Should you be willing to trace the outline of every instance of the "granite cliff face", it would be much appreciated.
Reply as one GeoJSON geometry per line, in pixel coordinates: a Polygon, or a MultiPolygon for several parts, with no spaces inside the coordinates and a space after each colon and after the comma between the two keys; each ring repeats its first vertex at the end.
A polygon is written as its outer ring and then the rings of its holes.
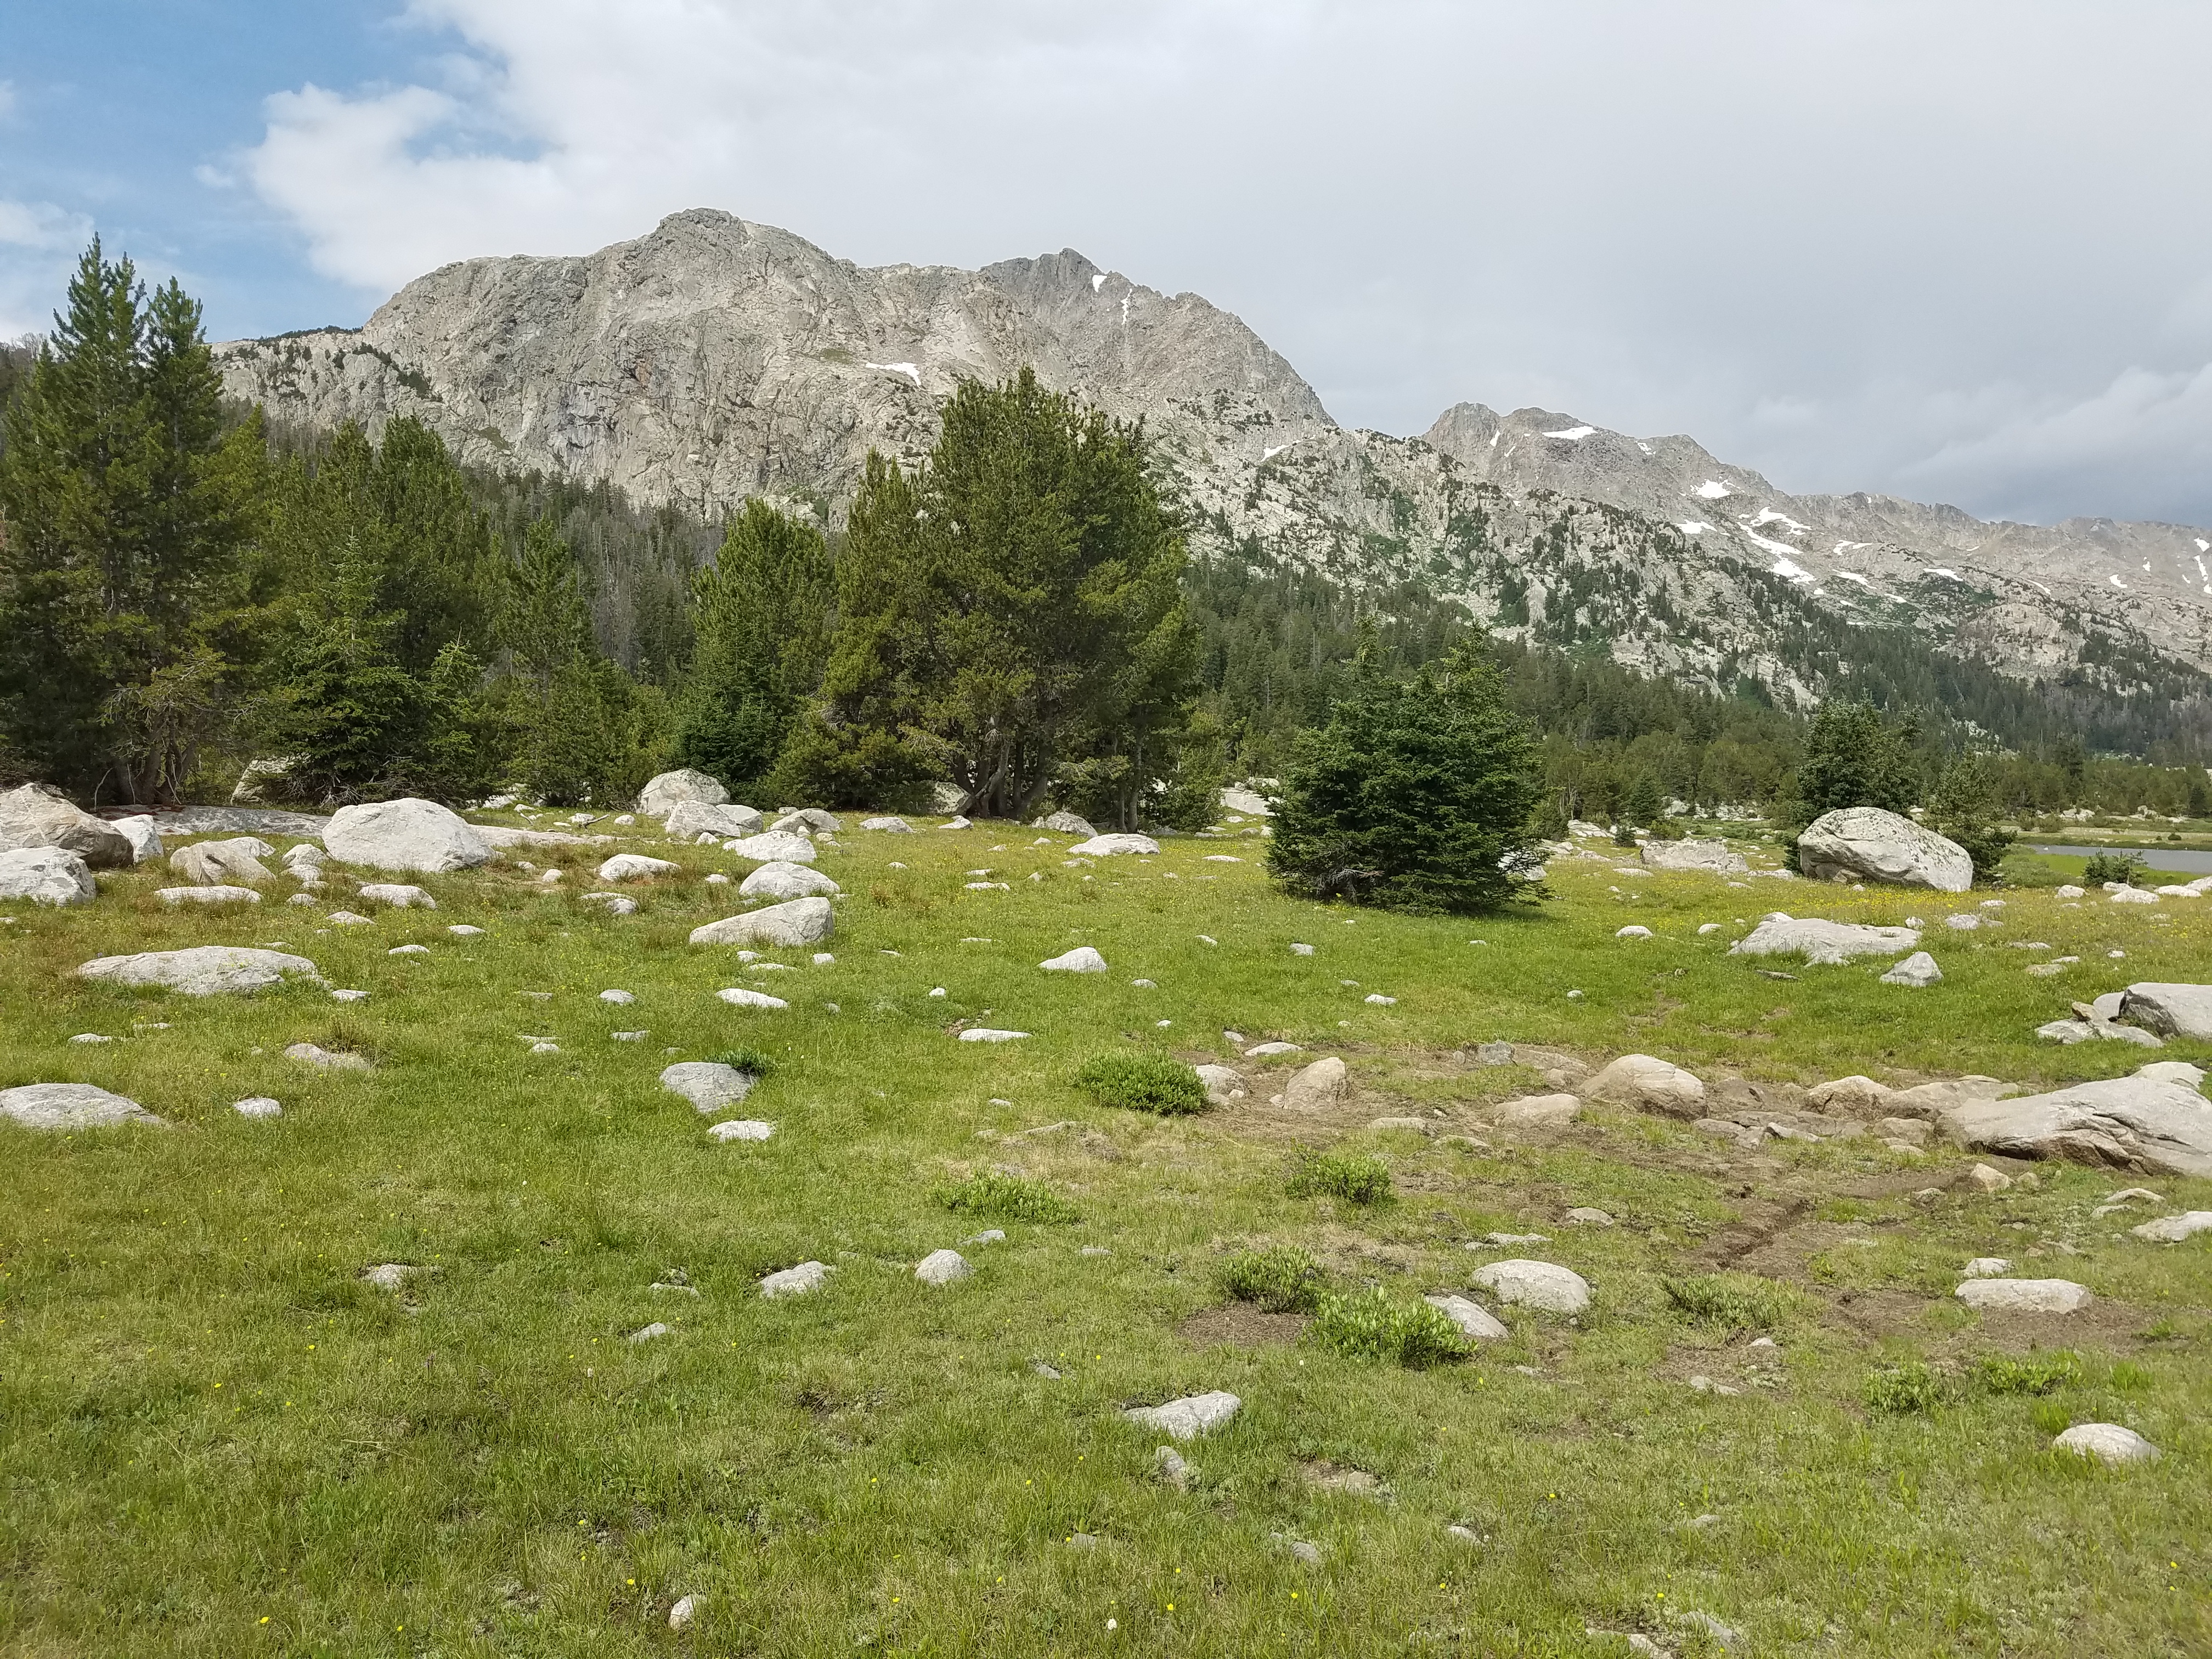
{"type": "Polygon", "coordinates": [[[965,271],[941,267],[858,268],[787,233],[700,209],[672,216],[646,236],[580,258],[477,258],[412,282],[356,331],[329,330],[218,347],[228,392],[313,428],[417,416],[470,464],[559,470],[711,515],[757,495],[840,522],[869,447],[914,464],[935,437],[937,403],[963,377],[1000,380],[1022,367],[1120,416],[1144,417],[1182,489],[1197,550],[1291,561],[1358,586],[1410,581],[1461,598],[1501,633],[1605,649],[1624,662],[1727,690],[1747,677],[1784,696],[1817,696],[1826,677],[1804,641],[1836,621],[1904,629],[2022,678],[2080,678],[2118,690],[2191,687],[2212,666],[2212,535],[2181,527],[2079,520],[2050,528],[1984,524],[1957,511],[1868,495],[1791,497],[1681,437],[1637,440],[1546,411],[1454,407],[1420,440],[1340,428],[1293,368],[1239,320],[1194,295],[1165,296],[1069,252],[965,271]]]}

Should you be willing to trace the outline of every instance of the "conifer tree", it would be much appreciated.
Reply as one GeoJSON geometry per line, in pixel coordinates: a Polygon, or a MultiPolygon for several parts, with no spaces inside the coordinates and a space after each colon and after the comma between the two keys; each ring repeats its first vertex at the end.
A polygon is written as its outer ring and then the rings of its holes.
{"type": "Polygon", "coordinates": [[[187,703],[210,720],[220,714],[225,668],[208,635],[228,606],[249,504],[238,499],[238,479],[262,441],[258,422],[237,427],[226,450],[218,380],[202,331],[200,308],[173,280],[149,295],[128,257],[110,263],[95,237],[69,285],[66,307],[6,413],[6,447],[0,453],[0,629],[11,646],[0,664],[0,733],[39,770],[57,781],[137,802],[171,797],[180,785],[173,717],[187,703]],[[162,710],[161,735],[133,721],[162,710]]]}
{"type": "Polygon", "coordinates": [[[1537,747],[1524,725],[1506,708],[1501,678],[1480,641],[1459,647],[1443,663],[1422,667],[1410,680],[1389,678],[1376,660],[1370,637],[1354,667],[1352,683],[1323,727],[1301,737],[1276,807],[1269,867],[1292,893],[1413,911],[1476,912],[1540,893],[1530,821],[1540,795],[1537,747]]]}

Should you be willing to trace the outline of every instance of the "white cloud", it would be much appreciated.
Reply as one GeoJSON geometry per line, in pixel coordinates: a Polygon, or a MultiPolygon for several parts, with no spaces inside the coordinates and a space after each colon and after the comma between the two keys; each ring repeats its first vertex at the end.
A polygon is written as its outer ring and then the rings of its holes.
{"type": "Polygon", "coordinates": [[[44,333],[51,325],[51,308],[76,258],[89,240],[93,229],[91,219],[47,203],[27,203],[0,198],[0,338],[12,339],[34,332],[44,333]]]}
{"type": "Polygon", "coordinates": [[[376,298],[440,263],[483,253],[580,252],[641,234],[665,212],[704,204],[789,228],[856,261],[969,264],[1072,246],[1155,287],[1194,289],[1242,314],[1310,378],[1340,420],[1408,433],[1458,399],[1540,405],[1615,431],[1686,433],[1790,489],[1942,490],[1976,511],[2168,513],[2212,522],[2212,471],[2191,460],[2197,368],[2212,355],[2212,216],[2175,210],[2212,172],[2212,135],[2194,79],[2212,52],[2212,7],[2081,8],[2064,0],[1856,0],[1852,6],[1775,7],[1765,0],[1679,0],[1665,7],[1476,7],[1437,0],[412,0],[405,16],[427,52],[410,84],[286,91],[269,100],[265,136],[229,167],[301,232],[315,268],[376,298]]]}

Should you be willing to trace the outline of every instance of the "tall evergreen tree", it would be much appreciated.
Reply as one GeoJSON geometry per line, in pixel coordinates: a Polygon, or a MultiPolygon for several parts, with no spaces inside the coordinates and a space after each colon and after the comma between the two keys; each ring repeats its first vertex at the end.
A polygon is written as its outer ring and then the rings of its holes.
{"type": "Polygon", "coordinates": [[[181,785],[173,717],[183,702],[220,708],[225,669],[207,635],[228,607],[247,518],[236,483],[262,441],[258,422],[237,427],[226,447],[217,377],[203,334],[200,308],[173,280],[149,296],[128,258],[110,263],[95,237],[69,285],[66,307],[6,414],[6,444],[0,462],[0,633],[10,644],[0,664],[0,726],[11,744],[47,776],[82,789],[141,802],[172,796],[181,785]],[[159,735],[143,723],[151,710],[167,710],[159,735]]]}
{"type": "Polygon", "coordinates": [[[1043,389],[1029,369],[997,387],[964,382],[945,405],[941,437],[915,479],[877,459],[866,468],[840,563],[839,627],[825,682],[823,719],[801,740],[801,753],[845,762],[873,748],[877,770],[951,777],[963,791],[963,811],[1025,817],[1066,762],[1121,744],[1133,767],[1128,799],[1141,801],[1164,756],[1160,737],[1183,718],[1191,659],[1178,580],[1186,558],[1180,533],[1152,477],[1144,432],[1043,389]]]}
{"type": "Polygon", "coordinates": [[[1856,806],[1870,806],[1905,813],[1917,801],[1921,786],[1920,765],[1914,752],[1918,736],[1917,724],[1909,719],[1892,722],[1869,703],[1832,701],[1819,710],[1807,736],[1796,782],[1796,822],[1801,828],[1829,811],[1856,806]]]}
{"type": "Polygon", "coordinates": [[[826,543],[818,530],[755,498],[730,524],[716,560],[693,578],[695,649],[679,704],[678,754],[682,762],[735,786],[764,780],[777,761],[802,706],[819,684],[828,655],[834,597],[834,573],[826,543]]]}

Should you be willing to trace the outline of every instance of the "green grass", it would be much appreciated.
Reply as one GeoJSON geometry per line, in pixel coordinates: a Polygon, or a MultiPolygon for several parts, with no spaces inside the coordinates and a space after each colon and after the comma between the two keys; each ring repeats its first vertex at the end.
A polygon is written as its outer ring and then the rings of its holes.
{"type": "Polygon", "coordinates": [[[1974,1160],[1941,1146],[1914,1163],[1863,1137],[1738,1151],[1680,1122],[1592,1104],[1568,1131],[1522,1137],[1471,1127],[1560,1065],[1638,1051],[1761,1085],[1989,1073],[2032,1087],[2129,1071],[2147,1057],[2120,1044],[2040,1045],[2033,1025],[2130,980],[2205,978],[2208,902],[2126,908],[2010,891],[1998,927],[1951,935],[1939,919],[1979,899],[1615,872],[1613,857],[1553,863],[1552,905],[1478,921],[1370,915],[1270,893],[1250,841],[1170,841],[1160,858],[1068,868],[1026,828],[893,836],[848,833],[821,866],[846,888],[829,966],[788,951],[749,967],[686,936],[735,903],[696,876],[734,865],[715,849],[634,843],[687,866],[617,921],[508,867],[420,879],[441,907],[318,933],[353,894],[337,871],[323,907],[182,915],[157,904],[155,870],[105,876],[96,905],[0,925],[0,1083],[83,1080],[131,1095],[171,1124],[63,1136],[0,1129],[0,1653],[216,1656],[884,1655],[1608,1655],[1584,1630],[1640,1631],[1687,1655],[1669,1608],[1722,1617],[1759,1653],[2026,1659],[2212,1651],[2203,1584],[2212,1573],[2212,1241],[2152,1247],[2092,1211],[2118,1187],[2151,1185],[2175,1208],[2212,1208],[2212,1183],[2061,1165],[1994,1196],[1947,1184],[1974,1160]],[[1581,1321],[1513,1317],[1510,1339],[1419,1370],[1303,1340],[1239,1346],[1227,1266],[1261,1244],[1303,1250],[1332,1285],[1408,1310],[1504,1255],[1538,1255],[1582,1273],[1599,1298],[1581,1321]],[[282,939],[369,1000],[341,1007],[307,987],[243,1000],[124,993],[67,977],[97,954],[282,939]],[[1767,909],[1887,923],[1923,916],[1946,980],[1924,993],[1879,985],[1880,960],[1768,981],[1726,947],[1767,909]],[[1189,1117],[1102,1104],[1071,1081],[1091,1057],[1139,1049],[1241,1070],[1247,1098],[1189,1117]],[[1990,1254],[2091,1287],[2096,1316],[2040,1333],[1971,1315],[1951,1297],[1961,1261],[1990,1254]],[[776,1125],[769,1142],[716,1144],[659,1069],[748,1048],[769,1061],[743,1111],[776,1125]],[[1171,1486],[1122,1408],[1218,1388],[1244,1401],[1233,1424],[1183,1449],[1200,1478],[1171,1486]],[[1389,1135],[1389,1205],[1289,1197],[1295,1156],[1370,1157],[1376,1117],[1435,1115],[1437,1136],[1389,1135]],[[1033,1183],[1081,1218],[968,1246],[986,1219],[939,1201],[981,1176],[1033,1183]],[[2099,1419],[2136,1427],[2166,1455],[2124,1472],[2046,1452],[2059,1428],[2099,1419]],[[1351,1072],[1342,1109],[1299,1116],[1267,1104],[1294,1066],[1329,1053],[1351,1072]],[[1699,1318],[1666,1287],[1775,1285],[1774,1349],[1718,1297],[1699,1318]],[[1872,1408],[1866,1379],[1910,1364],[1959,1382],[1926,1411],[1872,1408]],[[2081,1368],[2039,1394],[1973,1384],[1982,1355],[2046,1364],[2063,1346],[2081,1368]],[[372,1054],[370,1074],[308,1073],[281,1056],[301,1040],[372,1054]],[[808,1259],[837,1269],[817,1294],[763,1301],[757,1279],[808,1259]],[[944,1290],[915,1282],[913,1264],[952,1246],[975,1272],[944,1290]],[[1316,1486],[1321,1462],[1373,1473],[1389,1502],[1316,1486]],[[1089,943],[1111,975],[1044,975],[1036,962],[1089,943]],[[732,1010],[712,993],[738,983],[773,990],[787,1012],[732,1010]],[[359,1277],[383,1261],[426,1267],[396,1297],[359,1277]],[[2081,961],[2033,980],[2023,939],[2081,961]],[[1033,1033],[1000,1046],[954,1041],[975,1023],[1033,1033]],[[230,1103],[270,1094],[285,1115],[249,1122],[230,1103]],[[1321,1544],[1321,1569],[1289,1559],[1273,1534],[1321,1544]],[[687,1637],[665,1629],[671,1602],[702,1598],[687,1637]],[[1479,1064],[1486,1041],[1524,1045],[1516,1064],[1479,1064]],[[1574,1206],[1603,1207],[1613,1228],[1564,1224],[1574,1206]],[[1494,1231],[1553,1242],[1468,1249],[1494,1231]],[[977,866],[1013,890],[968,892],[977,866]],[[1244,1060],[1267,1038],[1305,1053],[1244,1060]]]}
{"type": "Polygon", "coordinates": [[[1189,1063],[1155,1054],[1108,1054],[1092,1058],[1076,1073],[1075,1084],[1101,1106],[1153,1112],[1164,1115],[1186,1115],[1206,1111],[1209,1104],[1203,1083],[1189,1063]]]}
{"type": "Polygon", "coordinates": [[[1782,1328],[1802,1306],[1805,1299],[1789,1285],[1750,1274],[1729,1273],[1662,1279],[1662,1288],[1674,1310],[1694,1323],[1729,1334],[1770,1332],[1782,1328]]]}

